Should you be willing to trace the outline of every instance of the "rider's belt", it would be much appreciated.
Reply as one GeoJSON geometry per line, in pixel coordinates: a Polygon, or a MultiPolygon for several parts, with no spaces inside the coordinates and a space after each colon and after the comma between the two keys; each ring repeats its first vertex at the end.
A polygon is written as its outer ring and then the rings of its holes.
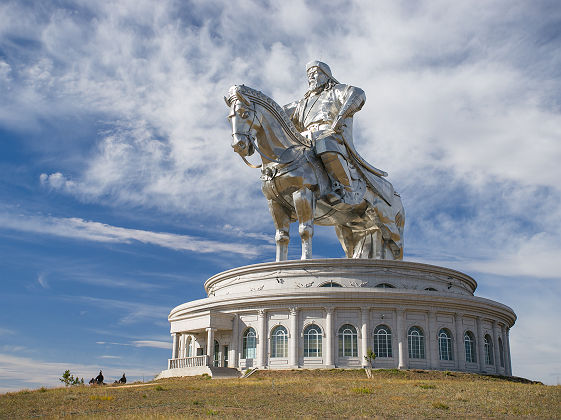
{"type": "Polygon", "coordinates": [[[327,123],[314,123],[307,126],[306,129],[308,131],[314,132],[314,131],[330,129],[331,128],[331,124],[327,123]]]}

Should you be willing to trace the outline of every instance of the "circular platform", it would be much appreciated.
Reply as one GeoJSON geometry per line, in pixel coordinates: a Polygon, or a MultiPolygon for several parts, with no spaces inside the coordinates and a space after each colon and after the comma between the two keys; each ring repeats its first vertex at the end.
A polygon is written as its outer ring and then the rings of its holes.
{"type": "Polygon", "coordinates": [[[209,364],[244,369],[251,367],[269,368],[303,368],[361,367],[367,364],[364,357],[370,348],[377,353],[375,367],[438,369],[510,374],[510,352],[507,333],[517,318],[509,306],[473,295],[478,283],[470,276],[448,268],[403,261],[341,259],[323,259],[264,263],[236,268],[217,274],[204,283],[208,297],[176,306],[168,316],[175,345],[169,367],[180,366],[171,361],[207,355],[209,364]]]}

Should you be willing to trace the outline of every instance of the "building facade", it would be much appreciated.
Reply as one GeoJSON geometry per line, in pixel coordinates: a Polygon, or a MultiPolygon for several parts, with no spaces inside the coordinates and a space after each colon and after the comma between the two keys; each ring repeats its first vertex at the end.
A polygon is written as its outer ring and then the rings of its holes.
{"type": "Polygon", "coordinates": [[[237,268],[217,274],[204,282],[208,298],[185,303],[173,309],[169,316],[174,347],[166,369],[158,377],[197,375],[221,367],[243,370],[250,368],[273,369],[318,368],[359,368],[368,366],[365,356],[370,349],[376,353],[374,367],[381,368],[454,370],[507,375],[512,374],[508,333],[517,318],[512,309],[498,302],[474,296],[477,283],[471,277],[451,269],[412,262],[379,260],[326,259],[266,263],[237,268]]]}

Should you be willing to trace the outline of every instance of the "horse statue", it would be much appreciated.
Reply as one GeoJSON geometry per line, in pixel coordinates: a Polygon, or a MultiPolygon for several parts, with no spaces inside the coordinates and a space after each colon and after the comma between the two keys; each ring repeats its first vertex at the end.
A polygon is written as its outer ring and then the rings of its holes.
{"type": "Polygon", "coordinates": [[[365,175],[356,159],[349,162],[357,199],[355,204],[340,203],[332,205],[325,195],[331,191],[330,179],[320,159],[316,156],[312,142],[298,131],[282,107],[262,92],[243,85],[231,86],[225,101],[230,110],[228,118],[232,126],[232,146],[248,166],[261,169],[262,191],[267,200],[276,230],[276,261],[288,260],[289,224],[298,221],[302,247],[301,259],[312,259],[313,224],[333,226],[347,258],[363,258],[399,260],[403,258],[403,241],[404,211],[400,197],[393,189],[391,183],[378,176],[373,184],[371,174],[365,175]],[[246,158],[256,151],[260,154],[262,163],[258,165],[251,164],[246,158]]]}

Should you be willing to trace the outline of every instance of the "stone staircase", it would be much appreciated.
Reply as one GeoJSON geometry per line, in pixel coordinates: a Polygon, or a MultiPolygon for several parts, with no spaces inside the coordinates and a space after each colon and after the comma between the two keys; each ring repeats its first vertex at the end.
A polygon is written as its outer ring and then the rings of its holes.
{"type": "Polygon", "coordinates": [[[209,367],[210,373],[211,371],[210,376],[214,379],[229,379],[238,378],[241,376],[241,372],[236,369],[232,368],[222,367],[209,367]]]}

